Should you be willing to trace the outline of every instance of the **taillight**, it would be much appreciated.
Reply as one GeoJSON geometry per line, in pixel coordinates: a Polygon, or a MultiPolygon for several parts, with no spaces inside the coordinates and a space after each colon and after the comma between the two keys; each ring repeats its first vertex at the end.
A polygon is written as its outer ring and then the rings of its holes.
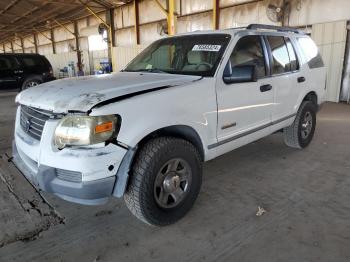
{"type": "Polygon", "coordinates": [[[49,67],[49,75],[52,76],[53,76],[53,71],[52,67],[49,67]]]}

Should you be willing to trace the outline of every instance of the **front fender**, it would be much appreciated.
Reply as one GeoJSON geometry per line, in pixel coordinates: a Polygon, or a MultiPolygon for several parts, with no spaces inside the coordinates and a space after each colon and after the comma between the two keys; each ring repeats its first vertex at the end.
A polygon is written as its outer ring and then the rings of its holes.
{"type": "Polygon", "coordinates": [[[121,116],[122,122],[117,140],[133,148],[137,146],[142,139],[153,132],[162,128],[181,125],[190,127],[196,131],[201,140],[206,156],[207,144],[216,143],[217,109],[214,78],[204,78],[203,80],[182,86],[173,87],[132,97],[127,99],[105,105],[99,108],[94,108],[89,115],[96,115],[117,114],[121,116]]]}

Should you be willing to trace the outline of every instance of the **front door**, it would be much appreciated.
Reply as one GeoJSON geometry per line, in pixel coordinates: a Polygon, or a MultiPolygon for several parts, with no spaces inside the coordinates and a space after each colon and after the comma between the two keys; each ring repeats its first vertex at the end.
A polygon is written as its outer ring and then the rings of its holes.
{"type": "Polygon", "coordinates": [[[230,84],[226,84],[220,75],[218,78],[217,83],[218,119],[217,133],[219,145],[239,139],[269,127],[271,120],[273,105],[273,92],[272,87],[269,82],[267,67],[267,55],[262,36],[257,35],[249,35],[241,37],[235,46],[225,69],[226,70],[231,68],[231,72],[235,72],[246,66],[256,66],[256,70],[257,82],[239,82],[230,84]]]}

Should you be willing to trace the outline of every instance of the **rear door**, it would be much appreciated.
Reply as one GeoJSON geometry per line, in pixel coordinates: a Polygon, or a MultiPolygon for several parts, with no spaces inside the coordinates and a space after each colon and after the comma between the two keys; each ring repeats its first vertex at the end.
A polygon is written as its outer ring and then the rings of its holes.
{"type": "Polygon", "coordinates": [[[232,68],[232,72],[236,69],[234,67],[256,65],[258,82],[251,82],[227,84],[223,81],[222,76],[218,76],[217,83],[218,119],[217,135],[218,133],[218,143],[221,144],[245,137],[252,134],[254,136],[259,131],[269,127],[271,121],[271,117],[273,105],[273,91],[268,78],[268,65],[267,54],[262,37],[258,35],[247,35],[241,37],[236,44],[230,56],[227,66],[232,68]]]}
{"type": "Polygon", "coordinates": [[[39,55],[22,55],[20,58],[22,66],[23,66],[23,70],[26,75],[35,75],[42,76],[46,71],[48,72],[49,70],[45,63],[44,62],[39,55]]]}
{"type": "Polygon", "coordinates": [[[301,88],[303,88],[305,77],[301,75],[299,68],[300,68],[299,62],[293,44],[289,38],[284,36],[265,36],[266,44],[270,52],[271,82],[274,92],[274,105],[272,115],[272,122],[274,123],[282,121],[293,116],[298,109],[297,107],[297,103],[301,88]]]}
{"type": "Polygon", "coordinates": [[[18,74],[18,64],[15,58],[14,58],[10,56],[6,55],[4,56],[0,56],[0,88],[2,89],[13,88],[17,88],[18,81],[20,77],[18,74]]]}

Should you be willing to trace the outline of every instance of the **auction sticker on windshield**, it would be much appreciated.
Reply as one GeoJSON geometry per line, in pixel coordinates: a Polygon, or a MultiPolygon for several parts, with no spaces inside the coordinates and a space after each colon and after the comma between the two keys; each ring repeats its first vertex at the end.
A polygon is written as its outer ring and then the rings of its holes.
{"type": "Polygon", "coordinates": [[[218,52],[220,50],[221,46],[222,45],[212,45],[206,44],[203,44],[199,45],[194,45],[194,48],[193,46],[192,51],[201,51],[218,52]]]}

